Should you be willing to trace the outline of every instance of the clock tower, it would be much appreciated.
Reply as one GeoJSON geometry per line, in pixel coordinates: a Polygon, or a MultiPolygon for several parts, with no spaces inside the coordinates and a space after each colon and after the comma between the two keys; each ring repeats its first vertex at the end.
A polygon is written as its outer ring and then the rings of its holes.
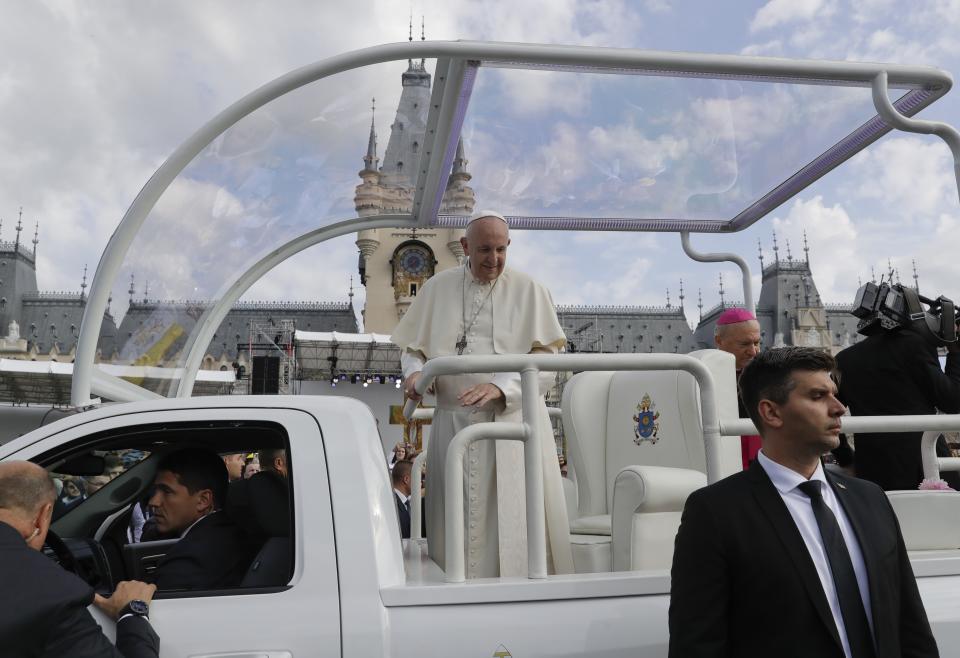
{"type": "MultiPolygon", "coordinates": [[[[356,243],[359,250],[359,272],[367,293],[363,313],[364,331],[390,334],[426,280],[436,272],[459,265],[464,256],[459,240],[463,233],[462,229],[371,229],[358,232],[356,243]]],[[[362,181],[356,188],[355,207],[360,217],[389,213],[408,213],[412,211],[414,190],[429,109],[431,80],[423,61],[409,60],[407,69],[402,75],[402,92],[382,165],[377,155],[377,135],[372,118],[364,169],[358,173],[362,181]]],[[[475,201],[473,190],[467,184],[471,177],[467,169],[462,139],[458,144],[455,158],[441,204],[440,214],[472,215],[475,201]]]]}

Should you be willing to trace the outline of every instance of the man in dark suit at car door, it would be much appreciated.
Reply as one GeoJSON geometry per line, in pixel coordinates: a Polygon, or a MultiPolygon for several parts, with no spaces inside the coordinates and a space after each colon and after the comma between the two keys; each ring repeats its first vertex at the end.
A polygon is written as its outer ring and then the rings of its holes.
{"type": "Polygon", "coordinates": [[[157,658],[159,651],[159,639],[147,619],[149,602],[155,590],[154,586],[134,581],[121,582],[109,600],[97,595],[88,584],[56,563],[41,552],[49,531],[56,491],[45,469],[29,462],[11,461],[0,463],[0,654],[5,658],[111,658],[157,658]],[[87,609],[93,602],[110,617],[117,620],[115,649],[87,609]]]}

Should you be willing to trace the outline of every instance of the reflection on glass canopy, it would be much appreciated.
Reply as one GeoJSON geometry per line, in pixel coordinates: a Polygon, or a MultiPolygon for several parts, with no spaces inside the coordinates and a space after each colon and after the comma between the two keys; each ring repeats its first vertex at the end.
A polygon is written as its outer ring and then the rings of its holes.
{"type": "Polygon", "coordinates": [[[481,69],[462,131],[474,172],[473,184],[482,205],[505,209],[511,215],[541,217],[612,217],[685,220],[730,220],[859,126],[873,111],[870,89],[695,78],[677,78],[538,71],[481,69]]]}
{"type": "MultiPolygon", "coordinates": [[[[743,229],[889,130],[875,115],[866,65],[840,66],[835,77],[812,64],[809,76],[785,66],[760,76],[756,58],[702,58],[706,64],[680,67],[677,53],[642,54],[648,61],[627,66],[640,51],[530,47],[529,57],[490,55],[499,48],[524,50],[509,44],[411,44],[409,53],[439,55],[439,59],[370,58],[377,63],[342,71],[297,88],[246,114],[212,139],[162,191],[109,282],[115,314],[122,317],[118,362],[181,367],[205,324],[223,319],[212,311],[219,300],[231,305],[245,288],[236,281],[258,263],[273,266],[273,255],[319,229],[352,220],[360,231],[378,216],[395,226],[458,227],[472,208],[498,208],[519,228],[722,231],[743,229]],[[661,69],[651,65],[655,55],[672,64],[661,69]]],[[[950,79],[935,70],[899,68],[890,85],[899,110],[910,116],[946,92],[950,79]]]]}

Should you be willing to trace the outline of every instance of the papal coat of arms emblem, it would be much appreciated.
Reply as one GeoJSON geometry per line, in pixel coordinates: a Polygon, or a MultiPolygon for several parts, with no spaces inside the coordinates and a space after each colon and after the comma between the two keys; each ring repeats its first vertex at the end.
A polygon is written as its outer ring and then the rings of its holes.
{"type": "Polygon", "coordinates": [[[656,406],[649,395],[646,392],[637,407],[637,413],[633,416],[635,437],[634,443],[639,445],[647,440],[653,444],[657,443],[659,439],[658,434],[660,413],[654,410],[656,406]]]}

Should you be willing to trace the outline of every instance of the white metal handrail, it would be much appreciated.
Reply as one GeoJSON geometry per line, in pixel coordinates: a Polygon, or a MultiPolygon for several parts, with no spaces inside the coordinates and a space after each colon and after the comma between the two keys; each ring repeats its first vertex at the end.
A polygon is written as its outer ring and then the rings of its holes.
{"type": "MultiPolygon", "coordinates": [[[[433,408],[426,408],[418,407],[413,414],[412,420],[433,420],[435,409],[433,408]]],[[[547,406],[548,415],[553,419],[560,420],[562,425],[562,409],[558,407],[547,406]]]]}
{"type": "MultiPolygon", "coordinates": [[[[687,355],[665,354],[612,354],[598,355],[576,354],[528,354],[518,355],[447,356],[429,360],[414,385],[418,393],[423,394],[438,376],[474,372],[519,372],[521,376],[521,396],[522,422],[479,423],[466,427],[455,435],[448,449],[445,465],[445,569],[447,582],[465,582],[463,487],[463,459],[467,449],[473,442],[481,440],[516,440],[524,442],[524,454],[528,564],[528,577],[533,579],[546,578],[546,536],[544,510],[542,448],[536,420],[540,403],[539,376],[540,371],[557,372],[595,370],[605,371],[681,370],[693,375],[699,386],[708,483],[720,478],[720,429],[712,375],[702,362],[687,355]]],[[[413,418],[418,402],[409,399],[404,409],[405,418],[413,418]]]]}
{"type": "MultiPolygon", "coordinates": [[[[424,467],[429,446],[428,441],[422,450],[413,461],[411,472],[411,480],[414,484],[411,495],[411,525],[410,538],[414,540],[423,539],[422,528],[422,490],[416,483],[422,483],[424,467]]],[[[412,420],[429,420],[433,418],[435,409],[431,408],[417,408],[413,415],[412,420]]],[[[553,419],[559,420],[562,426],[562,410],[558,407],[547,407],[549,416],[553,419]]]]}
{"type": "Polygon", "coordinates": [[[542,463],[538,447],[535,427],[527,423],[485,422],[468,426],[456,434],[449,446],[446,461],[446,473],[444,481],[445,505],[445,571],[446,583],[465,583],[465,538],[463,476],[463,462],[467,449],[475,442],[481,440],[515,440],[523,442],[525,477],[525,495],[528,565],[528,579],[544,579],[547,575],[542,463]]]}
{"type": "MultiPolygon", "coordinates": [[[[858,416],[842,416],[841,421],[842,431],[854,434],[861,433],[890,433],[922,431],[921,450],[924,478],[931,479],[939,479],[941,471],[960,471],[960,458],[946,457],[938,457],[936,453],[936,442],[941,433],[947,431],[960,431],[960,414],[941,414],[937,415],[858,416]]],[[[758,434],[756,427],[750,419],[739,418],[719,421],[722,435],[727,436],[758,434]]]]}
{"type": "MultiPolygon", "coordinates": [[[[649,371],[680,370],[690,373],[695,379],[699,386],[706,458],[706,467],[708,482],[714,482],[720,478],[719,438],[720,430],[713,377],[701,361],[687,355],[654,353],[650,354],[545,354],[452,356],[440,357],[428,361],[415,385],[416,391],[422,395],[437,376],[455,374],[481,372],[487,373],[508,372],[522,372],[527,368],[550,372],[611,371],[649,371]]],[[[416,410],[418,402],[409,399],[404,408],[404,416],[410,420],[416,410]]]]}
{"type": "Polygon", "coordinates": [[[415,540],[422,539],[422,473],[429,447],[428,443],[414,460],[411,469],[411,481],[412,487],[410,499],[410,539],[415,540]]]}

